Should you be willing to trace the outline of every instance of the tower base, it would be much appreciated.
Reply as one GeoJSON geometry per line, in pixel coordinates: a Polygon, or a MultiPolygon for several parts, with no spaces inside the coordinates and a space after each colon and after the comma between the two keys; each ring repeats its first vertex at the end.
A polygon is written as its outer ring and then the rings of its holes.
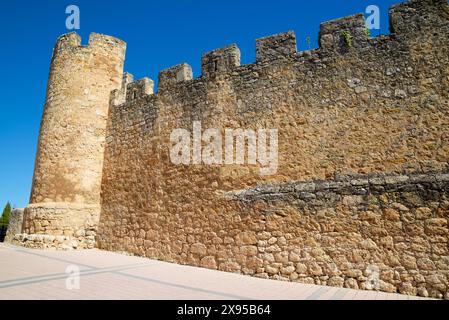
{"type": "Polygon", "coordinates": [[[25,209],[23,223],[22,233],[13,236],[12,243],[31,248],[77,249],[94,248],[95,244],[95,240],[100,214],[100,206],[96,205],[79,203],[61,203],[43,203],[29,204],[25,209]]]}

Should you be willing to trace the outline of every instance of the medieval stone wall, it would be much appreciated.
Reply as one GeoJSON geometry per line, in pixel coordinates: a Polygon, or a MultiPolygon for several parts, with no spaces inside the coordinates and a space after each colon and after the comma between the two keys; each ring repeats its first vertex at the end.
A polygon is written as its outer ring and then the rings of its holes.
{"type": "Polygon", "coordinates": [[[390,13],[392,35],[368,39],[362,14],[323,23],[320,29],[320,49],[297,53],[295,34],[290,32],[261,39],[256,42],[257,62],[240,66],[240,53],[236,44],[210,52],[202,56],[202,76],[193,80],[191,67],[183,63],[160,73],[158,93],[153,93],[153,82],[147,78],[135,82],[127,74],[121,88],[112,93],[108,124],[102,183],[102,206],[97,244],[101,248],[186,264],[258,276],[312,283],[389,291],[449,298],[448,208],[447,177],[449,154],[449,9],[446,1],[420,0],[394,6],[390,13]],[[191,129],[194,121],[199,121],[203,129],[210,128],[278,129],[279,155],[277,173],[261,176],[258,165],[175,165],[170,160],[170,134],[174,128],[191,129]],[[340,176],[356,176],[340,184],[340,176]],[[316,179],[326,186],[323,190],[317,189],[316,179]],[[289,192],[278,192],[286,186],[292,186],[289,192]]]}

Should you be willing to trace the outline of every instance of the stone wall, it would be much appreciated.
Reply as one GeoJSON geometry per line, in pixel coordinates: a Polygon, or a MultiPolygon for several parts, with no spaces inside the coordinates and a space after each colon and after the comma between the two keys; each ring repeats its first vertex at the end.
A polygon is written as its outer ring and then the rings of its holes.
{"type": "Polygon", "coordinates": [[[235,44],[203,55],[202,77],[192,79],[190,66],[182,64],[161,72],[159,91],[153,94],[152,80],[145,79],[135,82],[127,76],[121,89],[113,92],[107,132],[102,188],[102,205],[97,245],[103,249],[121,251],[168,261],[264,277],[304,282],[448,298],[448,213],[447,174],[449,154],[449,42],[449,11],[446,1],[414,1],[391,8],[392,34],[371,39],[362,34],[363,16],[357,15],[324,23],[320,29],[320,49],[296,53],[296,40],[292,32],[259,39],[256,44],[257,54],[256,63],[240,66],[240,52],[235,44]],[[203,128],[279,129],[279,159],[277,174],[261,176],[258,165],[175,165],[169,161],[170,134],[174,128],[192,129],[192,121],[200,121],[203,128]],[[351,44],[344,41],[343,31],[353,36],[351,44]],[[339,182],[338,176],[356,177],[339,182]]]}
{"type": "Polygon", "coordinates": [[[27,247],[34,248],[89,249],[94,248],[95,242],[95,236],[97,231],[100,212],[100,205],[93,205],[70,203],[39,203],[29,205],[25,208],[24,215],[25,216],[22,233],[14,235],[13,243],[17,243],[27,247]]]}
{"type": "Polygon", "coordinates": [[[449,173],[442,174],[384,175],[380,174],[352,177],[340,177],[335,180],[262,185],[252,189],[226,193],[227,197],[242,203],[248,213],[256,217],[265,217],[266,223],[264,231],[250,230],[245,231],[245,252],[251,252],[260,262],[261,268],[256,271],[256,276],[335,286],[343,286],[356,289],[376,289],[389,292],[399,292],[405,294],[448,298],[449,278],[449,214],[449,173]]]}
{"type": "Polygon", "coordinates": [[[158,93],[153,93],[152,81],[146,78],[135,82],[127,75],[121,89],[112,93],[107,133],[102,185],[102,204],[97,244],[101,248],[186,264],[264,277],[322,284],[371,289],[448,298],[447,177],[449,154],[449,42],[449,9],[446,1],[413,1],[393,7],[390,13],[392,34],[370,39],[362,31],[363,15],[356,15],[323,23],[320,29],[320,49],[296,53],[296,41],[293,32],[258,39],[256,63],[240,66],[240,52],[235,44],[205,54],[202,59],[202,76],[192,80],[190,65],[182,64],[161,72],[158,93]],[[170,134],[174,128],[192,129],[192,121],[200,121],[203,128],[279,129],[279,151],[278,171],[273,175],[261,176],[258,165],[175,165],[170,162],[170,134]],[[336,176],[362,176],[341,184],[336,176]],[[274,190],[292,185],[295,190],[285,194],[274,190]],[[317,190],[316,180],[322,180],[326,191],[317,190]],[[351,34],[352,43],[346,43],[344,34],[351,34]],[[248,194],[263,195],[260,199],[248,198],[248,194]],[[370,177],[383,173],[378,183],[370,177]],[[239,200],[237,190],[247,190],[239,200]],[[269,189],[255,187],[268,184],[269,189]],[[306,181],[296,185],[290,181],[306,181]]]}
{"type": "Polygon", "coordinates": [[[25,209],[23,209],[16,208],[12,210],[10,214],[8,227],[7,229],[6,236],[4,241],[7,242],[12,242],[15,235],[18,234],[22,233],[23,218],[24,210],[25,209]]]}

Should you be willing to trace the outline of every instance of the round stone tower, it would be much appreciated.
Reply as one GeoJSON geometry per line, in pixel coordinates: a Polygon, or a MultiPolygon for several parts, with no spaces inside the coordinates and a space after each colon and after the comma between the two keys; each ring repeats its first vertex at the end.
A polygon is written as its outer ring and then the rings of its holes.
{"type": "Polygon", "coordinates": [[[81,37],[75,33],[68,33],[59,38],[54,49],[50,71],[43,117],[41,123],[30,202],[25,211],[23,229],[26,238],[21,240],[31,246],[58,247],[66,246],[77,247],[93,247],[100,211],[100,191],[105,137],[110,95],[111,91],[121,87],[126,46],[124,42],[113,37],[91,33],[88,45],[81,45],[81,37]]]}

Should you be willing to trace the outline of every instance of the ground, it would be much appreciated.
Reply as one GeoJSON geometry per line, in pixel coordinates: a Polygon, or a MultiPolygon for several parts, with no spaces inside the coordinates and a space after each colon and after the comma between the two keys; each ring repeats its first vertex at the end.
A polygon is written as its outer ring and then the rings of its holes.
{"type": "Polygon", "coordinates": [[[305,299],[312,300],[319,299],[348,300],[371,299],[382,300],[387,299],[395,300],[420,299],[410,296],[372,291],[365,291],[262,279],[231,273],[175,264],[99,250],[62,251],[27,249],[0,243],[0,300],[7,299],[201,299],[305,299]],[[76,289],[77,281],[72,277],[68,279],[70,271],[76,271],[79,267],[79,289],[76,289]],[[67,285],[73,288],[67,290],[67,285]]]}

